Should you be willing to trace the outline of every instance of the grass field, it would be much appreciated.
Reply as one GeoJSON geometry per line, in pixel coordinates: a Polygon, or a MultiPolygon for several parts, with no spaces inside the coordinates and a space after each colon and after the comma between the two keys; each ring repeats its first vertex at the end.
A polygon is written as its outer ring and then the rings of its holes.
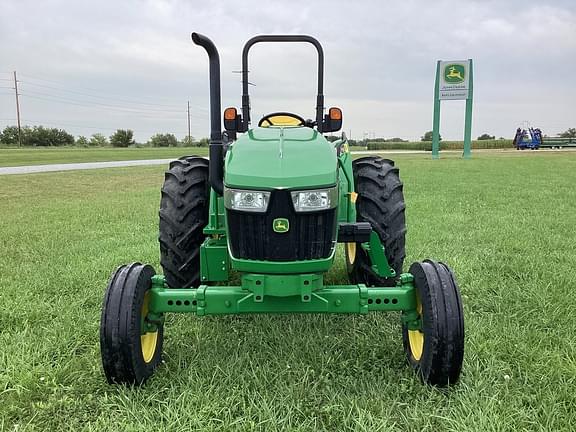
{"type": "Polygon", "coordinates": [[[191,154],[204,156],[208,154],[208,149],[200,147],[174,148],[113,148],[109,147],[95,148],[78,148],[71,147],[67,148],[26,148],[22,149],[12,148],[0,148],[0,166],[16,166],[50,164],[61,163],[73,163],[152,159],[177,158],[184,155],[191,155],[191,154]]]}
{"type": "MultiPolygon", "coordinates": [[[[68,147],[62,148],[37,148],[0,148],[0,167],[33,165],[92,162],[135,160],[177,158],[186,155],[191,155],[208,156],[208,148],[204,147],[146,148],[113,148],[109,147],[91,148],[68,147]]],[[[351,147],[352,150],[364,150],[364,147],[351,147]]]]}
{"type": "MultiPolygon", "coordinates": [[[[455,269],[463,296],[466,321],[466,351],[461,384],[446,392],[422,386],[404,362],[398,314],[339,316],[304,315],[203,318],[169,315],[166,326],[165,363],[143,389],[107,386],[100,367],[98,336],[101,301],[108,277],[118,264],[139,260],[151,263],[158,269],[157,216],[162,167],[130,168],[0,177],[0,431],[104,430],[111,431],[169,430],[270,431],[573,431],[576,424],[576,295],[576,237],[576,153],[533,153],[524,155],[480,155],[466,162],[453,157],[434,162],[418,154],[397,159],[405,185],[408,228],[408,262],[428,257],[446,261],[455,269]]],[[[341,253],[338,266],[328,276],[329,282],[346,282],[341,253]]]]}

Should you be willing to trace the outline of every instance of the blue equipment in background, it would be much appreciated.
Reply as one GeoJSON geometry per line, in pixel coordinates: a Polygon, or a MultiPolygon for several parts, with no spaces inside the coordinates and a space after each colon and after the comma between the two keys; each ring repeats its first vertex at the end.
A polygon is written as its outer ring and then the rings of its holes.
{"type": "Polygon", "coordinates": [[[525,129],[517,128],[515,136],[513,142],[514,147],[518,150],[522,150],[527,149],[535,150],[539,148],[542,144],[542,133],[539,128],[535,128],[529,127],[528,131],[525,129]]]}

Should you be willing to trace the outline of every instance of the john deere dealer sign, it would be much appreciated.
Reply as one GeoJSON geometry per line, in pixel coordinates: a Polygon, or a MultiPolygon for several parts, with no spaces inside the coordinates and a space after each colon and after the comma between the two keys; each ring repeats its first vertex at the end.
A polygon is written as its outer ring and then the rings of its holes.
{"type": "Polygon", "coordinates": [[[468,99],[469,95],[469,73],[470,69],[469,65],[469,61],[440,61],[439,97],[440,100],[455,100],[468,99]]]}

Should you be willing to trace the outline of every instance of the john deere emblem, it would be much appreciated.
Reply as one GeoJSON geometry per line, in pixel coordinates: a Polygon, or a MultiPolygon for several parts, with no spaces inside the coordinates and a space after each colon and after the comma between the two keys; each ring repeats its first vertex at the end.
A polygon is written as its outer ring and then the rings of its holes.
{"type": "Polygon", "coordinates": [[[455,84],[464,82],[465,78],[465,69],[463,65],[457,64],[450,64],[444,67],[444,78],[445,82],[455,84]]]}
{"type": "Polygon", "coordinates": [[[289,223],[288,219],[284,218],[275,218],[273,222],[273,228],[274,232],[279,233],[285,233],[289,231],[289,223]]]}

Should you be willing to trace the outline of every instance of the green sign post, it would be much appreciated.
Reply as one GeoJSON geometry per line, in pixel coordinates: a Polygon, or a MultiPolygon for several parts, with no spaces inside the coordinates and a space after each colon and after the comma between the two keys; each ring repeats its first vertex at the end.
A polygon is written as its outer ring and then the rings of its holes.
{"type": "Polygon", "coordinates": [[[463,158],[471,158],[471,134],[472,112],[473,88],[473,77],[472,58],[465,61],[438,61],[436,71],[434,98],[433,131],[432,144],[432,159],[439,159],[440,139],[440,104],[441,100],[466,100],[464,136],[464,143],[463,158]]]}

